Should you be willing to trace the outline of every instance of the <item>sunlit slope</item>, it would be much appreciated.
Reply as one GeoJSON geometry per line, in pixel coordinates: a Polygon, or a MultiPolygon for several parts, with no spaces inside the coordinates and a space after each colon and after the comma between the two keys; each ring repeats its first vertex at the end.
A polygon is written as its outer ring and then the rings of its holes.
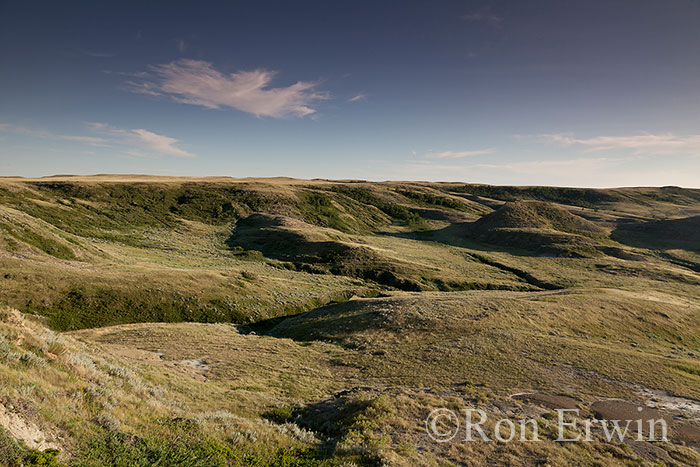
{"type": "Polygon", "coordinates": [[[700,212],[699,192],[675,188],[598,190],[532,187],[526,188],[407,182],[380,183],[282,179],[198,179],[108,175],[92,177],[52,177],[37,180],[9,179],[0,180],[0,259],[4,271],[0,287],[5,304],[46,316],[55,329],[71,329],[141,321],[251,322],[294,313],[355,295],[370,296],[390,291],[537,290],[599,285],[624,286],[658,282],[660,288],[684,290],[696,283],[697,260],[692,225],[680,245],[667,243],[679,226],[683,227],[700,212]],[[643,244],[626,232],[646,232],[643,244]]]}
{"type": "Polygon", "coordinates": [[[699,191],[669,187],[602,190],[427,183],[268,179],[199,179],[111,176],[0,180],[0,299],[8,306],[0,315],[0,404],[0,452],[8,459],[52,458],[56,447],[59,461],[72,465],[182,463],[193,465],[459,465],[469,458],[477,465],[649,465],[700,465],[700,409],[700,259],[694,221],[700,213],[699,191]],[[478,407],[490,414],[537,417],[546,428],[556,408],[578,407],[583,417],[623,414],[637,403],[657,411],[672,424],[670,443],[609,443],[599,433],[592,444],[557,443],[555,430],[543,429],[543,444],[438,444],[426,437],[424,419],[432,409],[478,407]]]}

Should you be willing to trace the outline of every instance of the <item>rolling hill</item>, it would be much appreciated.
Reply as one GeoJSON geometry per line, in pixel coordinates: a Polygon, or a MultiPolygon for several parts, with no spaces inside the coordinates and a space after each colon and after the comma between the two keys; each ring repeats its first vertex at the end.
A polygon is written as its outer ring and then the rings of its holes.
{"type": "Polygon", "coordinates": [[[665,188],[575,189],[544,187],[503,187],[449,183],[274,179],[184,178],[102,175],[0,180],[0,465],[474,465],[700,465],[700,229],[700,190],[665,188]],[[425,417],[438,407],[479,408],[492,416],[533,417],[541,422],[543,443],[433,442],[425,432],[425,417]],[[613,442],[596,430],[590,443],[557,443],[555,408],[579,408],[580,418],[624,416],[637,407],[670,423],[669,442],[613,442]]]}

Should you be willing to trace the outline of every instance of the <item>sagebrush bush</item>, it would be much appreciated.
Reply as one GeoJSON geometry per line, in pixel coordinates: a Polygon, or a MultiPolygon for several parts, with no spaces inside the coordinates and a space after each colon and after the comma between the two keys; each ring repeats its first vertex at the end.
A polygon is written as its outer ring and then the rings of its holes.
{"type": "Polygon", "coordinates": [[[121,378],[130,381],[134,379],[135,377],[134,373],[129,369],[122,366],[116,365],[110,365],[107,370],[107,374],[111,376],[121,378]]]}
{"type": "Polygon", "coordinates": [[[95,422],[101,427],[108,431],[119,431],[121,427],[120,421],[112,415],[106,412],[102,412],[95,417],[95,422]]]}
{"type": "Polygon", "coordinates": [[[309,444],[315,443],[317,441],[316,436],[314,432],[303,428],[293,423],[285,423],[281,425],[277,425],[277,428],[280,433],[287,435],[301,442],[309,444]]]}

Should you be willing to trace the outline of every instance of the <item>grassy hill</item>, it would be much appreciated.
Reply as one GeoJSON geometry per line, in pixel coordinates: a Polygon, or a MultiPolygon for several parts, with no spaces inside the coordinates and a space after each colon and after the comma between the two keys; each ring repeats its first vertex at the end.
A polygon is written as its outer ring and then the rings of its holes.
{"type": "Polygon", "coordinates": [[[606,230],[592,222],[570,212],[566,208],[550,203],[538,201],[516,201],[507,203],[494,212],[484,216],[469,226],[469,234],[479,241],[509,247],[531,250],[537,253],[564,256],[589,256],[597,254],[603,245],[599,241],[607,237],[606,230]]]}
{"type": "Polygon", "coordinates": [[[214,178],[210,179],[103,175],[0,180],[0,465],[290,465],[700,465],[700,229],[700,191],[671,187],[598,190],[543,187],[503,187],[446,183],[214,178]],[[627,411],[625,404],[640,404],[668,418],[672,426],[670,443],[610,443],[597,432],[593,443],[558,443],[551,424],[557,407],[579,407],[583,416],[627,411]],[[434,443],[425,434],[424,421],[431,409],[479,407],[491,414],[534,415],[546,426],[543,443],[434,443]]]}
{"type": "Polygon", "coordinates": [[[569,212],[564,208],[550,203],[531,201],[519,201],[507,203],[493,213],[484,216],[475,222],[475,227],[482,231],[504,228],[527,228],[548,229],[577,234],[597,236],[603,235],[605,230],[595,224],[569,212]]]}

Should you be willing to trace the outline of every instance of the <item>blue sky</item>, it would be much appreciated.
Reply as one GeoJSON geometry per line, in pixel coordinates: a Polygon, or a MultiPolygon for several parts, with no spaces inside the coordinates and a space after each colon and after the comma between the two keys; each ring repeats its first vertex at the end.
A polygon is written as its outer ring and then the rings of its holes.
{"type": "Polygon", "coordinates": [[[699,187],[700,171],[700,3],[693,0],[616,0],[598,1],[534,0],[530,1],[230,2],[0,2],[0,175],[41,176],[62,173],[144,173],[168,175],[267,176],[458,181],[497,184],[591,186],[674,185],[699,187]]]}

